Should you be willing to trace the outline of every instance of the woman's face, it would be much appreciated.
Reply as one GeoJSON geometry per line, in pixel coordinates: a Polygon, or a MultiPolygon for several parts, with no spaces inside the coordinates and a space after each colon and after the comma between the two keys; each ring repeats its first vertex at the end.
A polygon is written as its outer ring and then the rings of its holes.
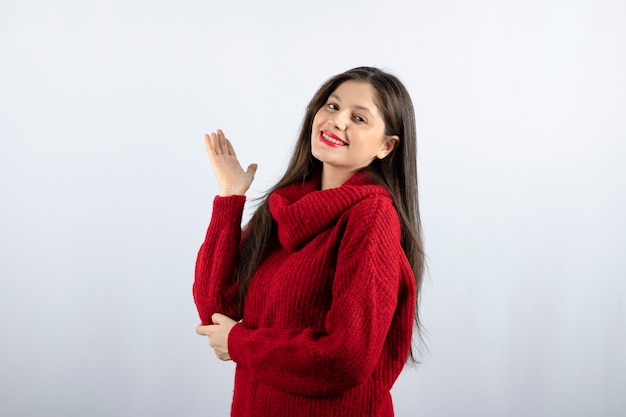
{"type": "Polygon", "coordinates": [[[340,84],[316,114],[313,120],[311,138],[311,148],[313,156],[323,163],[323,169],[325,174],[331,173],[346,176],[352,175],[356,170],[368,166],[374,158],[383,158],[392,151],[397,137],[385,138],[385,123],[375,103],[375,91],[371,84],[350,80],[340,84]]]}

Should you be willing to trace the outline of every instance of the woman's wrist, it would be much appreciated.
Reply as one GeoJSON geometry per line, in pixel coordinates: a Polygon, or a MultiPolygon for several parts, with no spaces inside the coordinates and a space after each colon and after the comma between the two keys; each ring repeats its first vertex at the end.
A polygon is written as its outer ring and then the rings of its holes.
{"type": "Polygon", "coordinates": [[[235,195],[245,195],[247,188],[235,187],[220,187],[219,194],[217,194],[221,197],[229,197],[235,195]]]}

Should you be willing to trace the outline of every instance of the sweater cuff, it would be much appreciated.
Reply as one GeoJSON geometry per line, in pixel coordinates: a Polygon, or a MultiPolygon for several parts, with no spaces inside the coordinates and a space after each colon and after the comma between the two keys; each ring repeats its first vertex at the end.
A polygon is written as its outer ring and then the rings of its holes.
{"type": "Polygon", "coordinates": [[[240,227],[243,215],[243,211],[246,199],[245,195],[233,195],[227,197],[215,196],[213,203],[213,208],[211,220],[211,224],[217,226],[226,228],[227,231],[233,226],[240,227]]]}
{"type": "Polygon", "coordinates": [[[229,355],[234,362],[247,368],[248,364],[246,360],[245,350],[244,345],[247,338],[252,331],[253,330],[248,329],[240,322],[233,327],[229,333],[228,338],[228,351],[229,355]]]}

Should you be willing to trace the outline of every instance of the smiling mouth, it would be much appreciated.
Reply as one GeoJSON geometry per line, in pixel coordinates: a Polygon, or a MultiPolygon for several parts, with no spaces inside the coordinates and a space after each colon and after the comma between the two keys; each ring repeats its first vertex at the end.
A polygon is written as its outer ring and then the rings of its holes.
{"type": "Polygon", "coordinates": [[[334,135],[330,133],[325,131],[321,131],[320,134],[320,139],[328,144],[332,145],[335,147],[347,146],[348,144],[334,135]]]}

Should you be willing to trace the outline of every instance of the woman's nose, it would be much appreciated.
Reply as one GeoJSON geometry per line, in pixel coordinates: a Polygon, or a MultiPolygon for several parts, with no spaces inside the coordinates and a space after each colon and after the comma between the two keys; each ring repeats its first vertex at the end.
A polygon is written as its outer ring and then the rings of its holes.
{"type": "Polygon", "coordinates": [[[340,130],[344,130],[346,126],[346,124],[342,117],[337,114],[333,116],[335,117],[331,117],[328,122],[329,126],[336,129],[340,130]]]}

